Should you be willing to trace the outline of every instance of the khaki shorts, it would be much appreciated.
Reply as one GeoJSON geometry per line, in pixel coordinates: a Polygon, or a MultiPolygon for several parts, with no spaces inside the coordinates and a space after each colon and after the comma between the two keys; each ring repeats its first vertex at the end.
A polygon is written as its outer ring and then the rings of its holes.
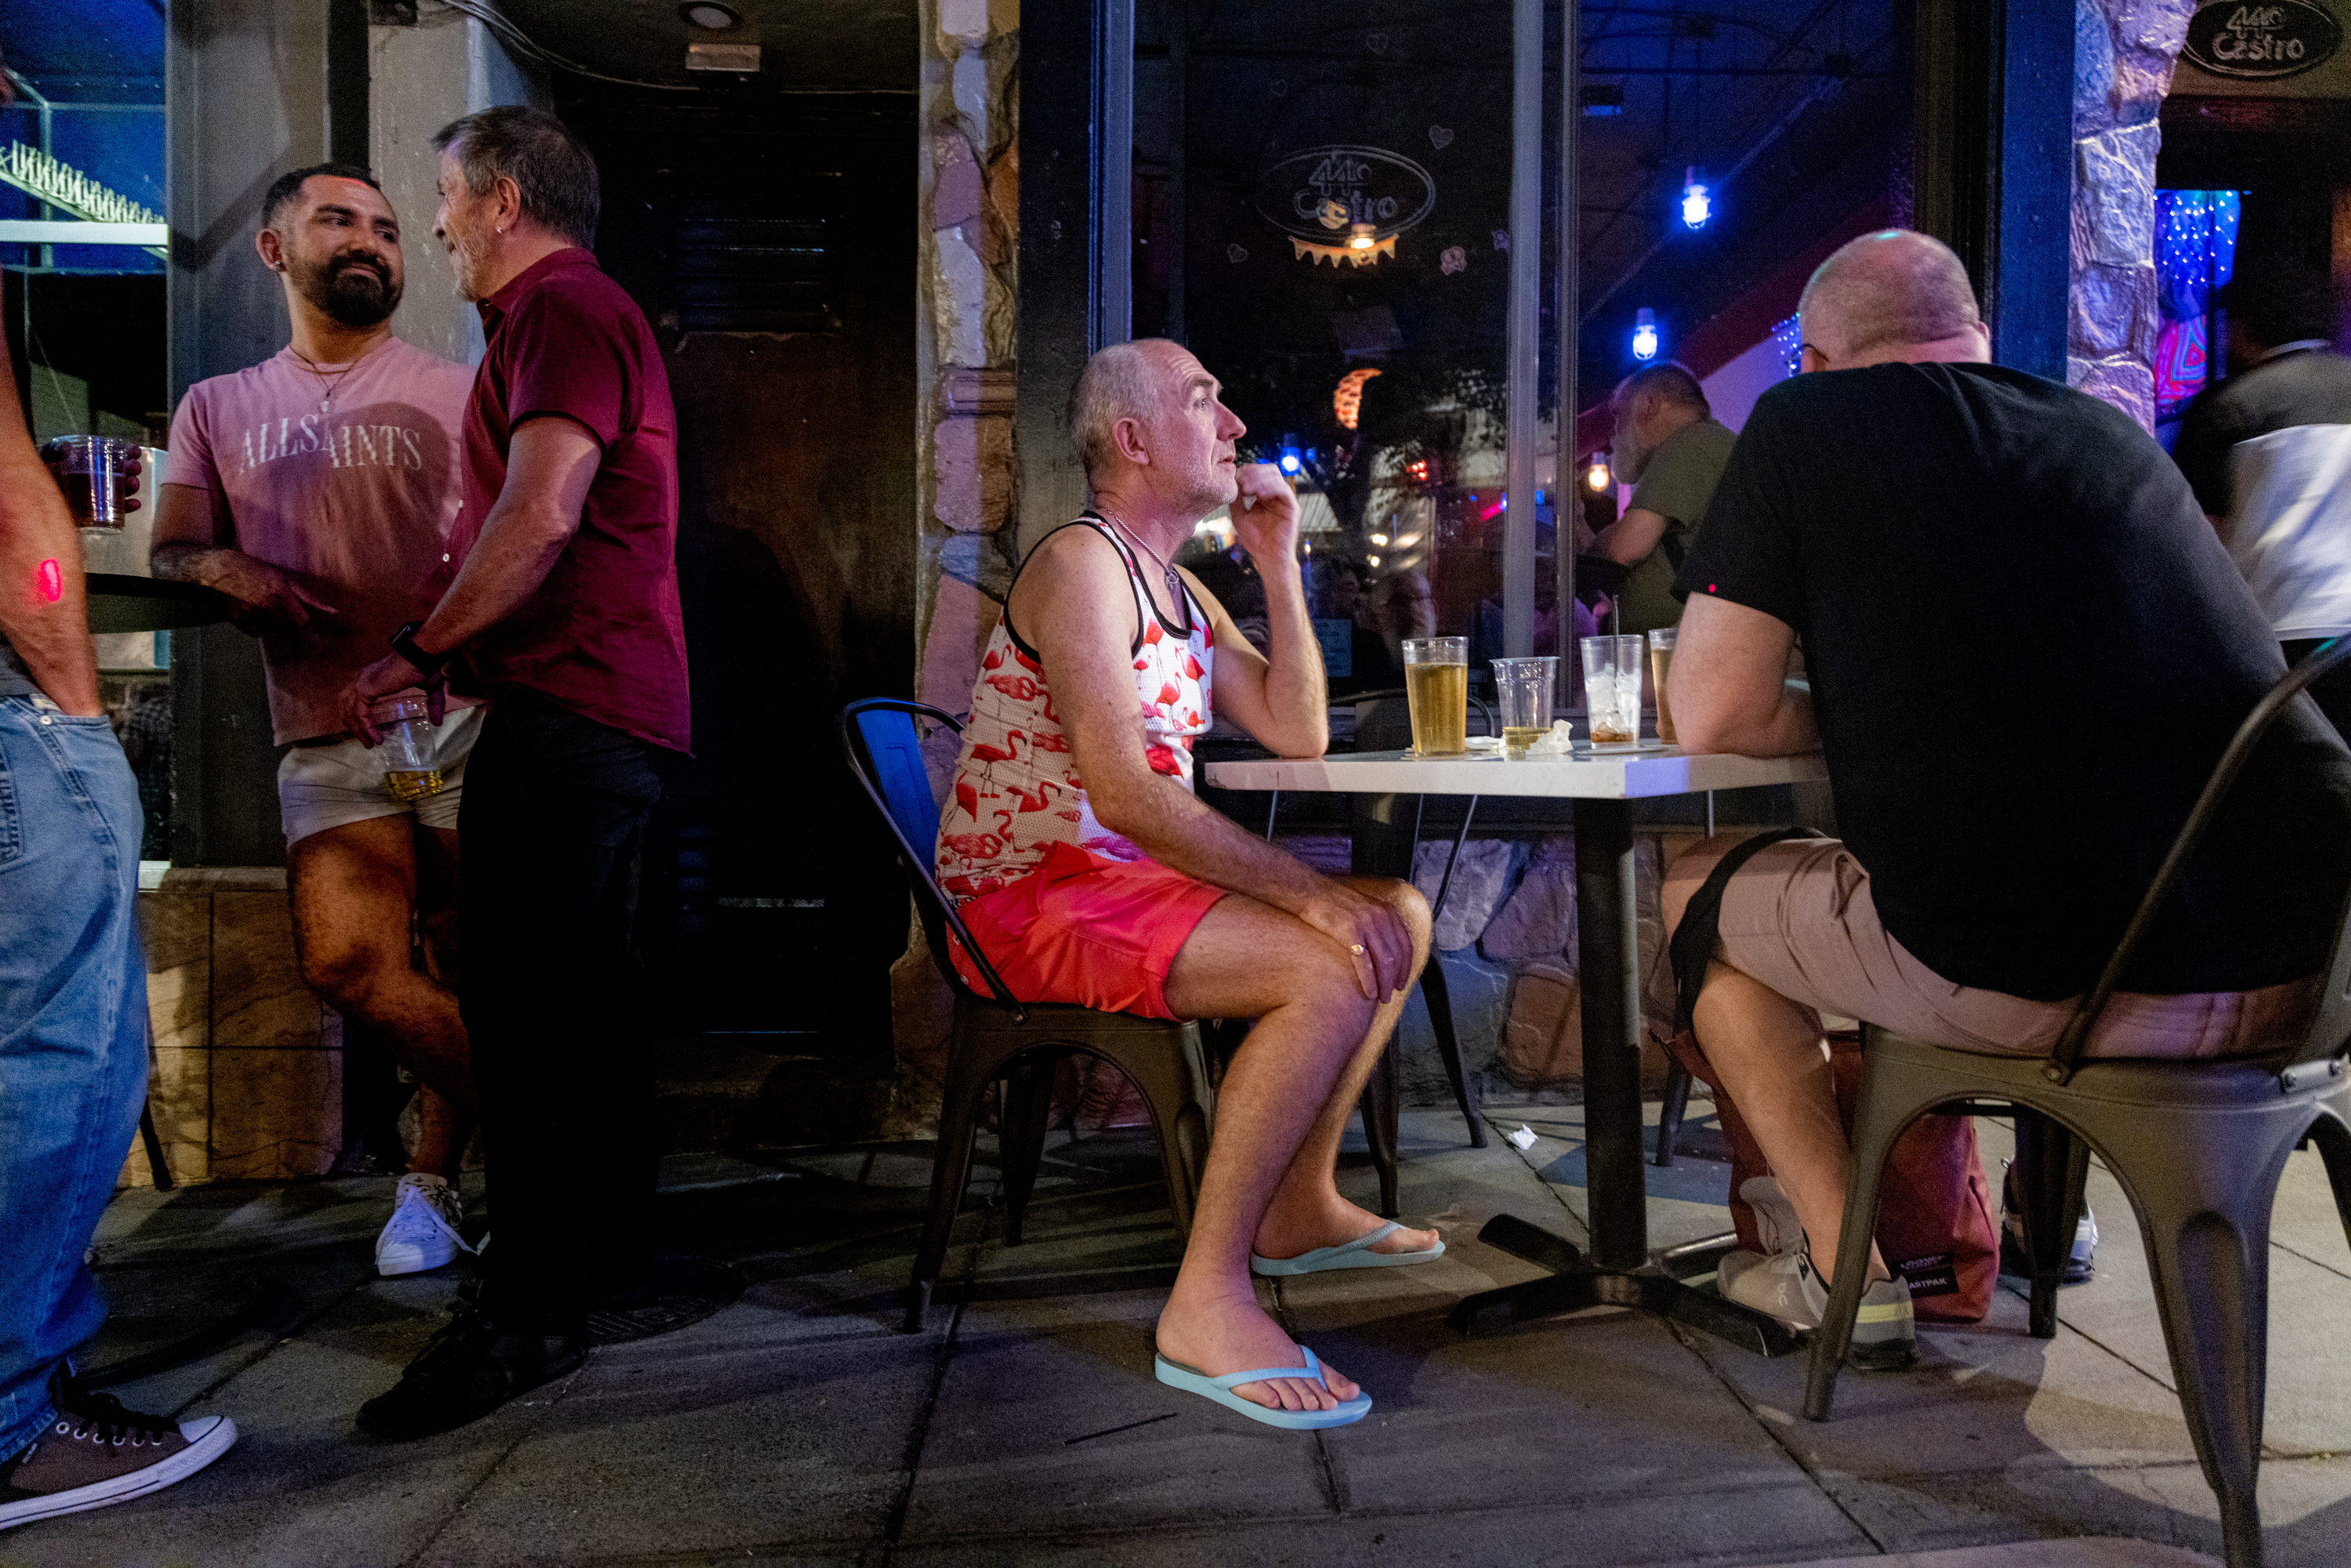
{"type": "MultiPolygon", "coordinates": [[[[1855,1018],[1948,1048],[2007,1056],[2043,1056],[2052,1049],[2075,1009],[2076,1001],[2038,1001],[1950,983],[1911,955],[1880,925],[1865,870],[1836,840],[1785,841],[1761,850],[1729,880],[1720,906],[1718,956],[1721,961],[1814,1011],[1855,1018]]],[[[2314,1009],[2323,982],[2317,976],[2252,991],[2168,995],[2116,993],[2087,1042],[2092,1057],[2206,1059],[2263,1053],[2298,1041],[2314,1009]]]]}
{"type": "Polygon", "coordinates": [[[385,752],[350,736],[325,745],[290,747],[278,766],[277,782],[283,828],[288,845],[322,831],[375,818],[413,814],[421,826],[455,831],[466,759],[477,737],[486,705],[450,709],[434,733],[434,758],[444,777],[444,789],[409,803],[393,799],[384,786],[385,752]]]}

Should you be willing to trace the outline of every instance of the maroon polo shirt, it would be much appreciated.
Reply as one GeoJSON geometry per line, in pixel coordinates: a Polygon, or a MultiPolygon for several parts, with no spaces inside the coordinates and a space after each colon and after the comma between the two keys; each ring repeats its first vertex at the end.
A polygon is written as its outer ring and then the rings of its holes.
{"type": "Polygon", "coordinates": [[[452,558],[462,563],[506,484],[512,433],[528,420],[548,416],[569,418],[595,437],[602,455],[576,532],[534,596],[464,650],[476,682],[490,694],[507,685],[538,693],[582,716],[664,747],[684,752],[689,747],[689,695],[674,553],[678,502],[675,418],[660,350],[641,310],[585,249],[571,246],[539,260],[478,305],[487,343],[464,417],[465,500],[453,539],[452,558]]]}

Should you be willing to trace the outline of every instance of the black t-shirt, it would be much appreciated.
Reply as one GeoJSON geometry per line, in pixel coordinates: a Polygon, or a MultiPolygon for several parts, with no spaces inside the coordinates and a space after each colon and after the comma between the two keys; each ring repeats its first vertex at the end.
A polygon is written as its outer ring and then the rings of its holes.
{"type": "MultiPolygon", "coordinates": [[[[1840,824],[1889,932],[1928,967],[1952,982],[2039,999],[2069,998],[2092,985],[2231,734],[2284,667],[2267,624],[2171,461],[2120,412],[2053,382],[1993,365],[1896,364],[1796,377],[1765,392],[1743,431],[1677,587],[1732,600],[1784,621],[1802,642],[1840,824]]],[[[2239,990],[2285,981],[2323,968],[2351,870],[2351,752],[2306,700],[2283,714],[2255,754],[2125,981],[2127,989],[2162,993],[2239,990]]]]}

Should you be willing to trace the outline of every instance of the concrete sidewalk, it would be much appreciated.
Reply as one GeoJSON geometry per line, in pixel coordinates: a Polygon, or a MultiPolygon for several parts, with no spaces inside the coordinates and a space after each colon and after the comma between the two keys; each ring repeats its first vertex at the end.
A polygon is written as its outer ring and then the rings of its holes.
{"type": "MultiPolygon", "coordinates": [[[[1802,1421],[1802,1358],[1765,1361],[1661,1322],[1606,1310],[1465,1342],[1442,1319],[1460,1295],[1535,1271],[1474,1239],[1486,1218],[1507,1211],[1583,1239],[1579,1111],[1493,1106],[1496,1127],[1541,1134],[1532,1149],[1467,1149],[1455,1114],[1407,1114],[1406,1216],[1442,1228],[1450,1250],[1435,1265],[1259,1283],[1292,1332],[1375,1395],[1369,1419],[1321,1436],[1279,1433],[1159,1386],[1149,1375],[1152,1322],[1178,1256],[1147,1134],[1112,1134],[1051,1147],[1020,1249],[1005,1249],[983,1167],[932,1323],[918,1336],[895,1332],[929,1162],[919,1145],[788,1157],[769,1168],[710,1158],[670,1162],[667,1244],[733,1260],[754,1281],[737,1304],[674,1335],[600,1350],[580,1374],[456,1434],[402,1446],[360,1437],[350,1417],[444,1320],[455,1277],[377,1281],[370,1259],[389,1180],[124,1193],[100,1232],[99,1259],[119,1313],[94,1363],[136,1352],[269,1289],[268,1321],[196,1363],[117,1390],[133,1408],[233,1415],[244,1437],[202,1476],[144,1500],[0,1534],[0,1564],[1243,1563],[1783,1564],[1863,1560],[1952,1567],[2187,1563],[2219,1551],[2215,1511],[2179,1416],[2136,1229],[2112,1181],[2094,1171],[2091,1198],[2104,1228],[2095,1282],[2065,1291],[2057,1340],[2026,1338],[2023,1301],[2007,1289],[1980,1329],[1926,1331],[1915,1370],[1844,1378],[1835,1422],[1802,1421]]],[[[2294,1156],[2276,1213],[2264,1505],[2272,1568],[2351,1563],[2351,1256],[2314,1154],[2294,1156]]],[[[1725,1229],[1726,1166],[1691,1160],[1651,1175],[1653,1245],[1725,1229]]],[[[1367,1200],[1372,1175],[1355,1155],[1343,1179],[1367,1200]]],[[[1983,1124],[1994,1172],[2004,1133],[1983,1124]]]]}

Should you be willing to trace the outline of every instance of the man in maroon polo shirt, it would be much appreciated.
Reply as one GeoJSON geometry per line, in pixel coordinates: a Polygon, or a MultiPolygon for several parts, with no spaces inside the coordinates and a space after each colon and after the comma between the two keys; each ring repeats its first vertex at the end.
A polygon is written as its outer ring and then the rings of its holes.
{"type": "Polygon", "coordinates": [[[674,418],[661,352],[640,310],[590,255],[600,204],[597,169],[588,151],[550,114],[510,106],[467,116],[439,131],[441,206],[435,222],[463,297],[478,303],[487,345],[465,419],[465,497],[449,553],[455,569],[431,615],[395,632],[391,653],[361,673],[346,700],[351,725],[372,740],[371,701],[448,672],[496,701],[472,755],[460,821],[465,1023],[473,1041],[487,1150],[496,1249],[486,1255],[484,1288],[410,1364],[397,1386],[361,1407],[361,1427],[385,1437],[415,1437],[461,1426],[583,1361],[588,1305],[644,1300],[653,1285],[651,1068],[635,1029],[629,938],[635,862],[666,763],[688,747],[688,686],[674,554],[677,506],[674,418]]]}

